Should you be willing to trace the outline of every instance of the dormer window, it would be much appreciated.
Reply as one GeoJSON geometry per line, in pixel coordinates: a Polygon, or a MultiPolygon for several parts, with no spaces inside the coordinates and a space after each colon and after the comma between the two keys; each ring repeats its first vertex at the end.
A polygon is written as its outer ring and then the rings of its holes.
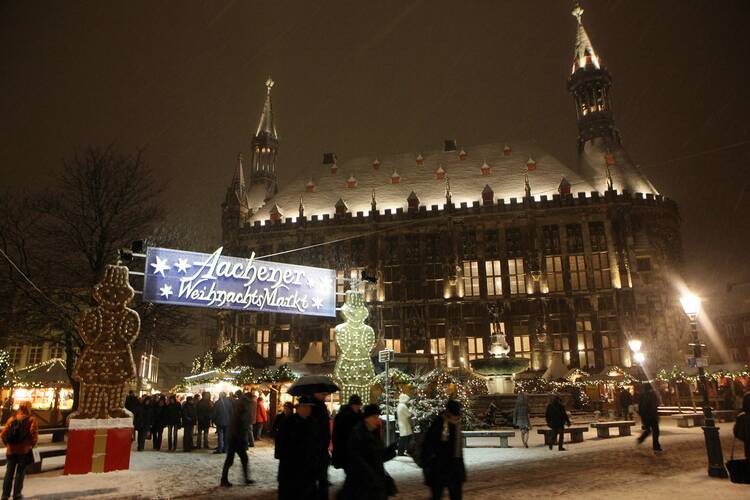
{"type": "Polygon", "coordinates": [[[444,180],[445,178],[445,173],[446,173],[442,166],[440,166],[436,169],[435,174],[436,181],[437,180],[444,180]]]}
{"type": "Polygon", "coordinates": [[[379,169],[381,162],[377,158],[373,161],[372,165],[374,170],[379,170],[379,169]]]}
{"type": "Polygon", "coordinates": [[[467,156],[468,155],[466,151],[462,148],[460,152],[459,153],[459,159],[461,160],[465,160],[467,156]]]}
{"type": "Polygon", "coordinates": [[[352,175],[350,175],[350,176],[347,180],[347,188],[353,189],[351,188],[356,188],[358,183],[357,179],[352,175]]]}
{"type": "Polygon", "coordinates": [[[484,161],[482,166],[481,167],[481,172],[482,176],[489,176],[491,172],[491,168],[490,167],[487,163],[488,162],[484,161]]]}
{"type": "Polygon", "coordinates": [[[397,171],[394,171],[391,177],[391,183],[394,184],[399,184],[401,179],[401,178],[397,171]]]}
{"type": "Polygon", "coordinates": [[[315,187],[316,189],[315,183],[314,183],[311,178],[307,183],[305,187],[306,192],[310,193],[315,192],[315,187]]]}
{"type": "Polygon", "coordinates": [[[510,156],[512,151],[511,147],[508,145],[506,143],[503,149],[503,155],[506,156],[510,156]]]}
{"type": "Polygon", "coordinates": [[[416,158],[416,165],[420,166],[424,164],[424,158],[420,153],[416,158]]]}

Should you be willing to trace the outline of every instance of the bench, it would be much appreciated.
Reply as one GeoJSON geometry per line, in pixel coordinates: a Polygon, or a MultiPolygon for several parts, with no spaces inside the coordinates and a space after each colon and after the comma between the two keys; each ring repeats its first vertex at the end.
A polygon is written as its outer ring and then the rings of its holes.
{"type": "Polygon", "coordinates": [[[465,448],[474,447],[499,447],[497,446],[467,446],[467,438],[472,438],[495,437],[499,438],[500,442],[499,448],[509,448],[508,438],[515,437],[515,431],[495,431],[487,430],[485,431],[463,431],[462,434],[463,444],[465,448]]]}
{"type": "Polygon", "coordinates": [[[682,427],[684,428],[696,426],[700,426],[704,425],[704,415],[701,413],[684,413],[682,414],[677,414],[671,415],[671,418],[675,419],[678,427],[682,427]]]}
{"type": "Polygon", "coordinates": [[[63,442],[65,438],[65,435],[68,431],[67,427],[47,427],[43,428],[39,428],[38,433],[41,435],[48,434],[52,434],[52,442],[54,443],[59,442],[63,442]]]}
{"type": "MultiPolygon", "coordinates": [[[[570,442],[574,443],[583,442],[583,433],[588,432],[588,428],[584,426],[579,426],[575,427],[566,427],[564,430],[564,434],[570,434],[570,442]]],[[[537,430],[538,434],[544,434],[545,445],[554,445],[553,439],[554,439],[552,430],[548,428],[542,428],[537,430]]]]}
{"type": "Polygon", "coordinates": [[[735,421],[739,410],[713,410],[713,414],[716,421],[721,422],[731,422],[735,421]]]}
{"type": "Polygon", "coordinates": [[[591,423],[591,427],[597,430],[597,438],[608,438],[613,437],[610,433],[610,429],[617,427],[619,431],[619,436],[631,436],[631,427],[635,426],[635,421],[627,421],[617,421],[597,422],[591,423]]]}
{"type": "MultiPolygon", "coordinates": [[[[41,460],[37,463],[33,463],[27,466],[26,473],[38,473],[42,471],[42,463],[45,458],[48,458],[61,456],[65,456],[67,451],[67,447],[63,446],[62,447],[58,446],[53,447],[43,447],[37,448],[39,451],[41,460]]],[[[5,466],[7,463],[7,459],[4,455],[0,460],[0,466],[5,466]]]]}

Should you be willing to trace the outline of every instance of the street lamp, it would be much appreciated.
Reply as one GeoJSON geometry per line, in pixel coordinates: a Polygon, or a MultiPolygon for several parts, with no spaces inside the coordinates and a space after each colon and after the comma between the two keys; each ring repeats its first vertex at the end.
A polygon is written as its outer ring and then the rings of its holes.
{"type": "Polygon", "coordinates": [[[628,341],[628,345],[632,353],[632,358],[635,363],[642,366],[645,361],[645,354],[641,350],[642,345],[642,341],[638,339],[631,339],[628,341]]]}
{"type": "Polygon", "coordinates": [[[701,302],[700,298],[692,294],[687,294],[679,299],[683,309],[690,321],[692,340],[693,354],[698,371],[702,398],[702,408],[705,420],[703,428],[708,460],[708,474],[712,477],[726,478],[728,475],[724,465],[723,454],[720,440],[718,427],[716,427],[708,397],[707,381],[705,375],[704,364],[702,360],[702,345],[698,338],[697,318],[701,302]]]}

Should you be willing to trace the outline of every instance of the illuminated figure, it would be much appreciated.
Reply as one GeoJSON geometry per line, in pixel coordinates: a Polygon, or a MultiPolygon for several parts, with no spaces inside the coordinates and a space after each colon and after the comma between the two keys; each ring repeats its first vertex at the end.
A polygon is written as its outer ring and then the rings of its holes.
{"type": "Polygon", "coordinates": [[[335,338],[339,351],[333,376],[341,383],[340,401],[347,401],[352,394],[358,394],[365,401],[369,401],[372,382],[375,374],[370,354],[376,343],[375,333],[373,329],[364,323],[369,313],[364,301],[364,293],[350,290],[346,294],[345,304],[340,308],[345,321],[335,327],[335,338]]]}
{"type": "Polygon", "coordinates": [[[109,418],[127,417],[130,415],[123,408],[126,383],[135,378],[136,372],[131,349],[131,345],[137,337],[140,329],[140,319],[136,311],[126,307],[134,296],[134,291],[129,284],[128,268],[123,266],[107,265],[102,280],[94,286],[92,295],[99,305],[84,312],[78,326],[80,334],[86,346],[74,366],[73,378],[80,382],[80,401],[78,410],[71,418],[83,419],[96,418],[104,419],[109,418]]]}

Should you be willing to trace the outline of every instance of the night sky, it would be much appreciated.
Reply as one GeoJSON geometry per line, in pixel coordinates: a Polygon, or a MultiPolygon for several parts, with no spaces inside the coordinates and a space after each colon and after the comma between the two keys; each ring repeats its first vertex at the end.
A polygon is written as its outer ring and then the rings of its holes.
{"type": "MultiPolygon", "coordinates": [[[[266,76],[274,77],[274,109],[281,143],[278,164],[282,185],[309,168],[319,167],[323,151],[333,151],[343,158],[439,148],[446,137],[467,145],[532,138],[568,165],[575,165],[576,129],[573,101],[564,88],[572,60],[575,26],[571,1],[389,2],[134,1],[50,2],[20,1],[0,3],[0,161],[3,187],[31,189],[46,182],[63,158],[88,145],[116,143],[127,150],[145,147],[147,160],[170,185],[164,201],[173,216],[204,228],[219,242],[221,205],[239,151],[247,152],[260,114],[266,76]]],[[[584,23],[594,46],[613,76],[615,119],[627,150],[660,191],[680,204],[689,279],[705,292],[733,280],[749,279],[745,250],[749,242],[750,114],[748,76],[750,1],[636,1],[584,2],[584,23]]]]}

